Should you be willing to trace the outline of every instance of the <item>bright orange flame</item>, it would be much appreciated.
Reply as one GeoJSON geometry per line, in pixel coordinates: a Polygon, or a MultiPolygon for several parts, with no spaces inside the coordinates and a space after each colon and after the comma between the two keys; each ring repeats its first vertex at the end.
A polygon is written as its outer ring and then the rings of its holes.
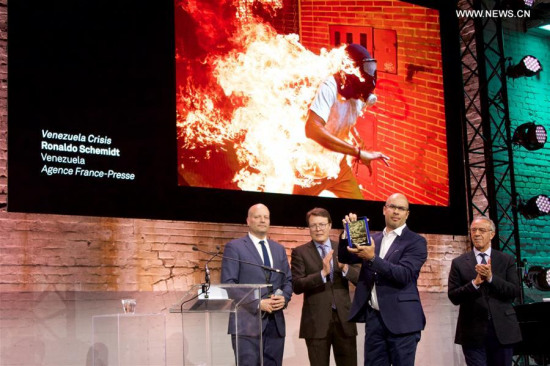
{"type": "MultiPolygon", "coordinates": [[[[214,85],[199,88],[190,83],[179,91],[178,116],[178,125],[181,134],[185,136],[184,148],[191,150],[200,147],[211,147],[224,150],[224,145],[231,141],[242,168],[232,177],[240,189],[251,191],[263,191],[279,193],[291,193],[294,185],[310,186],[316,177],[337,177],[342,154],[330,152],[305,136],[305,123],[309,106],[321,82],[327,77],[342,69],[360,76],[359,72],[347,57],[343,47],[330,51],[322,50],[320,55],[316,55],[304,48],[300,43],[297,35],[280,35],[269,25],[262,23],[255,18],[240,16],[239,28],[231,42],[242,47],[222,55],[210,54],[206,61],[213,66],[214,85]],[[214,107],[222,96],[217,94],[216,88],[220,88],[228,99],[235,102],[236,107],[230,116],[214,107]]],[[[242,8],[238,8],[241,14],[246,13],[242,8]]]]}

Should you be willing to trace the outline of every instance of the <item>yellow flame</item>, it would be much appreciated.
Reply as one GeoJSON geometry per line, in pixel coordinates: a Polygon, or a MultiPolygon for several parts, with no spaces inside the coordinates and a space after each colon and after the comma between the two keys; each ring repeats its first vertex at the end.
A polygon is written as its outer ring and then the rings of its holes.
{"type": "Polygon", "coordinates": [[[241,29],[232,41],[243,46],[242,50],[231,52],[223,56],[213,56],[209,61],[214,67],[213,75],[227,97],[239,99],[239,106],[230,117],[213,108],[216,96],[206,88],[197,90],[190,84],[178,92],[181,105],[192,105],[195,110],[178,114],[178,126],[182,134],[186,135],[184,148],[189,149],[211,145],[223,149],[223,144],[232,141],[239,161],[244,167],[232,178],[241,189],[249,191],[263,191],[281,193],[291,193],[294,185],[311,186],[313,178],[337,176],[342,155],[328,151],[305,136],[305,122],[309,107],[321,82],[329,76],[342,69],[360,76],[359,71],[347,57],[343,46],[329,52],[323,49],[319,56],[301,46],[298,35],[280,35],[271,27],[249,17],[241,25],[241,29]],[[243,139],[234,139],[240,135],[243,139]]]}

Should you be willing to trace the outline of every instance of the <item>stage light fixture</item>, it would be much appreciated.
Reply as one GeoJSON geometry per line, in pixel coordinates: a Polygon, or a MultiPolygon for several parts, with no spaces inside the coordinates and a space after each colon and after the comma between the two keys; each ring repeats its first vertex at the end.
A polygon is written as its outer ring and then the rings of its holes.
{"type": "Polygon", "coordinates": [[[534,4],[534,0],[505,0],[502,2],[505,8],[516,10],[523,9],[530,9],[532,8],[534,4]]]}
{"type": "Polygon", "coordinates": [[[517,145],[521,145],[528,150],[537,150],[543,148],[547,140],[547,132],[544,126],[536,124],[532,122],[528,122],[523,124],[516,128],[512,138],[512,143],[517,145]]]}
{"type": "Polygon", "coordinates": [[[542,71],[542,66],[537,58],[528,54],[527,56],[523,57],[521,61],[516,65],[512,65],[508,66],[506,73],[508,77],[514,78],[518,78],[523,76],[530,77],[535,75],[542,71]]]}
{"type": "Polygon", "coordinates": [[[543,291],[550,291],[550,268],[545,268],[541,266],[531,266],[527,272],[525,282],[528,287],[532,287],[533,286],[537,289],[543,291]]]}
{"type": "Polygon", "coordinates": [[[525,218],[530,219],[536,218],[542,216],[548,215],[550,212],[550,198],[546,195],[540,195],[530,198],[526,203],[520,199],[518,206],[518,210],[525,218]]]}

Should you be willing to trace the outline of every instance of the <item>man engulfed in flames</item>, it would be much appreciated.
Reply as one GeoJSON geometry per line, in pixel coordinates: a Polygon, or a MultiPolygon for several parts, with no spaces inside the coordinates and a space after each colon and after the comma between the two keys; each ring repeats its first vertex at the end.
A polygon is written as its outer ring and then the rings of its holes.
{"type": "Polygon", "coordinates": [[[388,157],[380,153],[363,150],[362,141],[354,126],[365,107],[375,102],[376,63],[361,45],[347,45],[316,55],[300,44],[296,34],[285,35],[277,34],[273,27],[253,15],[252,10],[240,9],[229,0],[200,3],[190,0],[176,2],[176,64],[179,185],[278,193],[316,195],[324,194],[328,191],[339,197],[364,199],[346,157],[354,157],[369,168],[372,160],[388,161],[388,157]]]}
{"type": "MultiPolygon", "coordinates": [[[[349,74],[341,70],[323,81],[310,107],[305,127],[307,136],[328,150],[338,153],[355,157],[357,163],[364,163],[372,174],[371,160],[382,160],[387,166],[389,157],[379,152],[371,152],[362,149],[363,143],[355,127],[358,118],[366,106],[376,103],[376,97],[373,93],[376,83],[376,62],[362,45],[351,44],[346,47],[346,52],[349,58],[361,74],[349,74]],[[354,140],[349,142],[350,136],[354,140]]],[[[297,194],[318,195],[325,191],[329,191],[338,197],[345,198],[364,199],[356,179],[345,157],[341,155],[338,176],[330,177],[326,173],[318,170],[300,171],[304,176],[313,176],[313,180],[310,187],[295,186],[293,193],[297,194]]]]}

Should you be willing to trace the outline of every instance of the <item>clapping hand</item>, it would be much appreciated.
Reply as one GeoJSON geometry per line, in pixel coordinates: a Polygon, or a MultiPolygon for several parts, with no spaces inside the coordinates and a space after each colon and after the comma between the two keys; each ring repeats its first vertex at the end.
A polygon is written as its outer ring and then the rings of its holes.
{"type": "Polygon", "coordinates": [[[481,281],[482,282],[491,280],[492,276],[491,259],[490,257],[487,264],[476,264],[475,269],[478,275],[477,274],[476,281],[479,276],[481,281]]]}

